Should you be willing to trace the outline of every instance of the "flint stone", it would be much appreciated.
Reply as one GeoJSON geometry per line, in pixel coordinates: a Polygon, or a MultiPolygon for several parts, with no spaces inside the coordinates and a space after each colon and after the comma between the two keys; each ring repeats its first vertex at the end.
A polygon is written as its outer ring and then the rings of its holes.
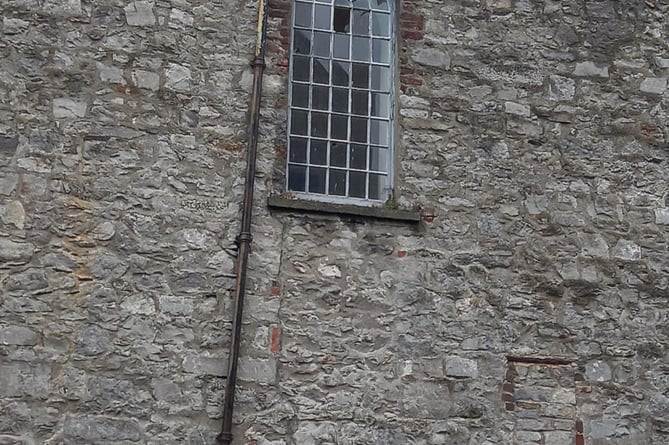
{"type": "Polygon", "coordinates": [[[85,324],[79,330],[75,343],[75,352],[82,355],[89,356],[98,355],[109,351],[112,345],[107,332],[99,326],[94,324],[85,324]]]}
{"type": "Polygon", "coordinates": [[[643,80],[640,85],[640,91],[645,93],[659,95],[663,94],[667,88],[667,78],[654,78],[650,77],[643,80]]]}
{"type": "Polygon", "coordinates": [[[446,357],[444,361],[444,372],[447,377],[464,378],[478,378],[478,369],[477,362],[474,360],[458,357],[446,357]]]}
{"type": "Polygon", "coordinates": [[[80,416],[82,417],[67,417],[64,423],[63,430],[64,437],[87,440],[89,441],[102,440],[118,441],[127,440],[133,442],[139,442],[141,435],[140,429],[136,422],[132,421],[108,418],[104,417],[80,416]]]}
{"type": "Polygon", "coordinates": [[[18,135],[12,136],[0,135],[0,153],[14,153],[18,147],[19,139],[18,135]]]}
{"type": "Polygon", "coordinates": [[[74,118],[78,117],[81,118],[86,115],[87,105],[85,102],[67,98],[58,98],[53,100],[53,113],[55,118],[74,118]]]}
{"type": "Polygon", "coordinates": [[[575,75],[583,77],[593,77],[608,78],[609,76],[608,66],[597,66],[593,61],[583,62],[577,63],[574,72],[575,75]]]}
{"type": "Polygon", "coordinates": [[[21,326],[8,326],[4,328],[0,328],[0,344],[5,345],[28,346],[33,346],[37,344],[38,336],[35,332],[28,328],[21,326]]]}
{"type": "Polygon", "coordinates": [[[153,11],[153,2],[149,1],[134,1],[125,7],[124,9],[128,25],[133,26],[151,26],[155,24],[155,17],[153,11]]]}

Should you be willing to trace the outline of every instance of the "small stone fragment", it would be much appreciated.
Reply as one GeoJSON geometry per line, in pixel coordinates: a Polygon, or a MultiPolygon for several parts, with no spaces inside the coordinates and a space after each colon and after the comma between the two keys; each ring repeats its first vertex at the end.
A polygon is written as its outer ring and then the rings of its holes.
{"type": "Polygon", "coordinates": [[[444,361],[444,371],[446,376],[458,378],[478,378],[478,369],[477,362],[473,360],[460,357],[447,357],[444,361]]]}
{"type": "Polygon", "coordinates": [[[85,117],[87,106],[85,102],[67,98],[58,98],[53,100],[53,112],[55,118],[66,118],[85,117]]]}
{"type": "Polygon", "coordinates": [[[575,92],[575,81],[569,78],[556,75],[552,75],[549,80],[548,99],[556,101],[564,101],[573,99],[575,92]]]}
{"type": "Polygon", "coordinates": [[[14,226],[19,229],[23,229],[25,221],[25,211],[20,201],[10,201],[4,206],[0,206],[0,219],[6,224],[10,224],[14,226]]]}
{"type": "Polygon", "coordinates": [[[574,72],[575,75],[585,77],[593,77],[608,78],[609,76],[608,66],[597,66],[594,62],[589,61],[577,63],[574,72]]]}
{"type": "Polygon", "coordinates": [[[628,240],[620,239],[614,247],[613,246],[612,253],[615,258],[630,261],[637,261],[641,259],[641,247],[633,242],[628,240]]]}
{"type": "Polygon", "coordinates": [[[165,88],[177,91],[187,91],[190,87],[192,79],[191,70],[184,66],[171,63],[165,71],[165,88]]]}
{"type": "Polygon", "coordinates": [[[526,105],[508,101],[505,104],[505,112],[509,114],[513,114],[515,115],[529,117],[531,113],[530,107],[526,105]]]}
{"type": "Polygon", "coordinates": [[[84,324],[79,330],[75,344],[75,352],[87,356],[99,355],[108,351],[111,349],[111,343],[107,332],[99,326],[94,324],[84,324]]]}
{"type": "Polygon", "coordinates": [[[9,153],[13,154],[16,150],[18,146],[19,140],[18,135],[11,136],[5,135],[0,135],[0,153],[9,153]]]}
{"type": "Polygon", "coordinates": [[[154,91],[158,91],[160,84],[160,78],[158,74],[149,71],[141,70],[134,70],[132,73],[133,82],[135,86],[142,89],[146,89],[154,91]]]}

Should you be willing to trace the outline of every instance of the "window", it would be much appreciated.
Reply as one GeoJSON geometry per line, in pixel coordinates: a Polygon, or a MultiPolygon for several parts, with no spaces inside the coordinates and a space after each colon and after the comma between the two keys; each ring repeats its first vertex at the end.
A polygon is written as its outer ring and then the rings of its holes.
{"type": "Polygon", "coordinates": [[[290,67],[287,182],[287,189],[299,197],[334,202],[356,203],[368,205],[383,202],[389,198],[392,180],[392,128],[394,48],[393,39],[393,8],[390,0],[295,0],[293,10],[291,61],[290,67]]]}

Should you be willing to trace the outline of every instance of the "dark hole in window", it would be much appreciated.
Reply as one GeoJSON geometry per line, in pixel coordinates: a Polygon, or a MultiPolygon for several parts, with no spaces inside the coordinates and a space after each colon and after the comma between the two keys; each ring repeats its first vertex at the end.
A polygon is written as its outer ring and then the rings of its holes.
{"type": "Polygon", "coordinates": [[[335,32],[347,33],[350,32],[350,8],[334,7],[333,23],[333,27],[335,32]]]}

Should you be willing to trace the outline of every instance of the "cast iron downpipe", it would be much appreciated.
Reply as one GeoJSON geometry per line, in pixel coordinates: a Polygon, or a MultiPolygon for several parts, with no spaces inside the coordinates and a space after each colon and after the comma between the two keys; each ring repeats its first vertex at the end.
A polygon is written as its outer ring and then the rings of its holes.
{"type": "Polygon", "coordinates": [[[236,281],[234,299],[234,314],[226,386],[225,390],[222,429],[217,438],[218,442],[223,445],[230,445],[232,441],[232,422],[239,353],[248,261],[249,250],[252,239],[251,228],[256,161],[262,87],[262,81],[265,65],[265,49],[267,14],[267,0],[259,0],[258,18],[255,57],[251,63],[254,73],[249,113],[249,121],[247,151],[247,162],[245,176],[245,183],[242,212],[242,219],[240,233],[237,239],[238,251],[236,270],[236,281]]]}

